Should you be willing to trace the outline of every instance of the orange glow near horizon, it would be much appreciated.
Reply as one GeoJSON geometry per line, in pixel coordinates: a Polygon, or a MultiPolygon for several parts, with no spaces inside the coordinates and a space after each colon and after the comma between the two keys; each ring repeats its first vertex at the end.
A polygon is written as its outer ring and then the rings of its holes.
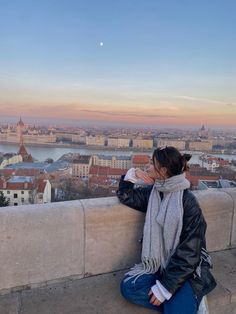
{"type": "Polygon", "coordinates": [[[127,123],[147,125],[156,125],[154,124],[179,126],[184,125],[200,125],[203,123],[212,126],[235,126],[236,109],[236,105],[226,106],[210,104],[198,106],[191,104],[176,104],[165,102],[158,105],[126,105],[114,105],[96,105],[74,104],[52,104],[32,105],[28,104],[10,105],[1,105],[1,116],[14,116],[35,117],[37,122],[37,117],[41,118],[64,119],[72,119],[98,121],[104,121],[110,123],[127,123]]]}

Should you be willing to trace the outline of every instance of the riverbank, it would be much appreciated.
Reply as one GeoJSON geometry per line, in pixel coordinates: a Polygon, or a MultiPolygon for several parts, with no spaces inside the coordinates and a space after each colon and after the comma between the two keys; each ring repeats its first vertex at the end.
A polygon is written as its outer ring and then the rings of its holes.
{"type": "MultiPolygon", "coordinates": [[[[78,153],[82,155],[94,155],[92,154],[105,155],[126,156],[130,156],[133,154],[147,154],[151,157],[152,153],[155,148],[151,150],[144,150],[132,148],[117,148],[105,146],[96,146],[94,147],[86,145],[82,145],[67,143],[50,143],[44,144],[40,143],[26,143],[25,146],[27,150],[35,159],[40,161],[44,161],[48,158],[52,158],[53,160],[57,160],[63,155],[69,153],[78,153]]],[[[182,153],[188,153],[192,155],[190,163],[196,163],[200,164],[199,160],[199,156],[206,154],[213,155],[222,158],[230,160],[236,160],[236,154],[228,154],[230,155],[223,154],[219,154],[219,152],[209,152],[187,151],[182,151],[182,153]]],[[[17,153],[19,149],[19,143],[0,142],[0,152],[5,153],[17,153]]]]}
{"type": "MultiPolygon", "coordinates": [[[[139,152],[152,153],[153,151],[156,147],[153,147],[153,149],[149,149],[132,147],[121,147],[101,146],[97,146],[81,144],[68,143],[64,143],[60,142],[61,143],[24,143],[25,147],[29,146],[36,147],[60,148],[84,149],[90,150],[107,151],[112,151],[119,152],[117,151],[134,152],[139,152]]],[[[234,150],[230,150],[228,151],[223,151],[225,152],[219,151],[190,151],[190,153],[199,154],[223,155],[236,155],[235,151],[234,150]]],[[[1,141],[0,139],[0,145],[17,145],[20,143],[16,142],[13,142],[1,141]]],[[[186,152],[186,149],[182,151],[186,152]]]]}
{"type": "MultiPolygon", "coordinates": [[[[39,147],[58,148],[72,148],[97,150],[105,151],[103,150],[110,151],[120,151],[133,152],[131,151],[140,152],[145,152],[150,153],[156,148],[150,149],[141,148],[129,147],[120,147],[102,146],[97,146],[81,144],[65,143],[24,143],[24,144],[27,149],[27,146],[39,147]]],[[[0,141],[1,146],[2,145],[15,145],[19,144],[18,142],[14,142],[0,141]]]]}

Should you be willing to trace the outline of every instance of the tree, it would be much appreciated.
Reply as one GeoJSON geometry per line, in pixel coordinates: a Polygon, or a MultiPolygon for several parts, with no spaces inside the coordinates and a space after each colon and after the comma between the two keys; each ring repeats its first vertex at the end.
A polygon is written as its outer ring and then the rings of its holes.
{"type": "Polygon", "coordinates": [[[0,207],[4,207],[9,205],[9,203],[6,199],[6,198],[3,193],[4,192],[0,191],[0,207]]]}

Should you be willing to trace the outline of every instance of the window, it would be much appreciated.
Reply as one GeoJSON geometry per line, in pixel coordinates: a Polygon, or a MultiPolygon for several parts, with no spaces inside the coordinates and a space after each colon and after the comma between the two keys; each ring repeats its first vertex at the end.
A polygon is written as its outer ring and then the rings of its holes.
{"type": "Polygon", "coordinates": [[[7,191],[7,194],[10,194],[10,191],[7,191]]]}
{"type": "Polygon", "coordinates": [[[21,202],[24,203],[24,198],[21,198],[21,202]]]}
{"type": "Polygon", "coordinates": [[[14,198],[17,198],[18,197],[17,193],[14,193],[14,198]]]}
{"type": "Polygon", "coordinates": [[[14,203],[14,206],[18,206],[18,203],[14,203]]]}
{"type": "Polygon", "coordinates": [[[21,194],[24,194],[24,191],[21,191],[21,194]]]}

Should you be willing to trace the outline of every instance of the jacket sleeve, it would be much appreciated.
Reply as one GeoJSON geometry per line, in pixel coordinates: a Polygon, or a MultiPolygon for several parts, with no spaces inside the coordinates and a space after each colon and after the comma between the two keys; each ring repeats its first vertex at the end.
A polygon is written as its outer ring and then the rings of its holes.
{"type": "Polygon", "coordinates": [[[197,267],[200,261],[201,249],[205,242],[206,223],[199,205],[195,197],[191,192],[187,191],[188,194],[186,199],[184,202],[184,209],[183,226],[180,238],[180,242],[171,258],[160,279],[161,284],[171,293],[174,294],[178,288],[179,288],[190,278],[197,267]]]}
{"type": "Polygon", "coordinates": [[[117,192],[117,196],[122,204],[126,205],[137,210],[144,212],[146,212],[149,198],[152,188],[152,186],[134,188],[134,184],[133,183],[128,181],[124,181],[124,176],[122,176],[119,183],[119,187],[117,192]]]}

